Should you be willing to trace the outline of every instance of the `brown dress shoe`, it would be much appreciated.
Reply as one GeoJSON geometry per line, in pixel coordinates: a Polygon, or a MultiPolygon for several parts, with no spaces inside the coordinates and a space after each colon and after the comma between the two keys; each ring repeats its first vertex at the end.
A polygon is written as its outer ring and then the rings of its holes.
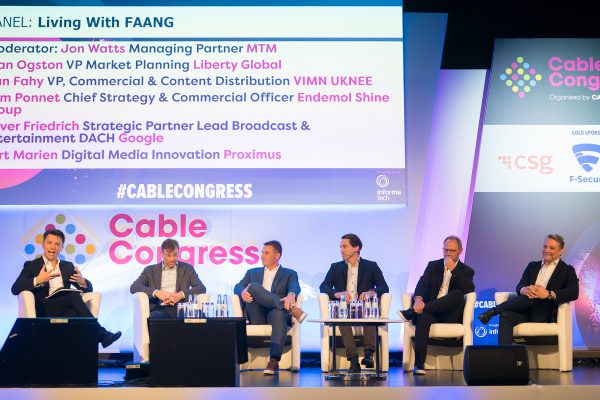
{"type": "Polygon", "coordinates": [[[276,358],[271,358],[263,372],[265,376],[266,375],[273,375],[279,372],[279,362],[276,358]]]}
{"type": "Polygon", "coordinates": [[[301,324],[308,314],[301,309],[300,307],[294,306],[290,309],[291,316],[296,319],[299,324],[301,324]]]}

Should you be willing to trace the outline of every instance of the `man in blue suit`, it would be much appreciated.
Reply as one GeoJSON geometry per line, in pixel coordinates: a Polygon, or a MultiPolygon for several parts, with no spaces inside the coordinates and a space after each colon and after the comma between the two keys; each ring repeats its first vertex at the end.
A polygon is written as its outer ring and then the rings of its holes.
{"type": "Polygon", "coordinates": [[[577,300],[579,291],[579,282],[574,268],[560,259],[564,249],[564,238],[557,234],[549,234],[545,239],[542,252],[543,260],[530,262],[526,268],[515,290],[519,295],[479,315],[480,321],[486,325],[494,315],[500,314],[498,344],[512,344],[514,326],[526,322],[556,322],[558,305],[562,303],[577,300]]]}
{"type": "Polygon", "coordinates": [[[250,324],[268,324],[272,326],[270,350],[270,359],[264,371],[264,375],[273,375],[278,372],[288,328],[291,324],[292,316],[301,324],[308,314],[294,304],[300,292],[300,287],[297,273],[294,270],[282,267],[279,262],[282,254],[282,247],[280,242],[273,240],[265,243],[262,250],[261,259],[264,267],[254,268],[248,270],[243,278],[234,288],[234,293],[243,299],[245,312],[250,324]]]}
{"type": "Polygon", "coordinates": [[[179,261],[179,244],[175,239],[164,239],[161,248],[162,262],[145,267],[141,274],[130,286],[130,293],[144,292],[148,295],[150,303],[150,318],[177,317],[176,307],[177,303],[184,301],[189,295],[193,295],[206,293],[206,288],[199,278],[193,266],[187,263],[179,261]]]}
{"type": "MultiPolygon", "coordinates": [[[[347,302],[358,299],[363,301],[368,294],[371,298],[376,292],[379,297],[390,290],[377,263],[360,257],[360,252],[362,248],[362,242],[356,234],[349,233],[341,237],[340,249],[343,260],[332,264],[323,282],[320,286],[320,292],[328,294],[331,300],[339,300],[343,296],[347,302]]],[[[358,359],[358,353],[351,326],[340,326],[339,328],[346,351],[347,358],[350,362],[349,373],[359,373],[361,369],[358,359]]],[[[374,366],[373,354],[375,350],[375,327],[364,327],[364,357],[361,363],[370,369],[374,366]]]]}
{"type": "Polygon", "coordinates": [[[414,291],[412,308],[397,312],[404,321],[413,321],[415,328],[414,344],[415,350],[415,364],[413,372],[416,375],[426,375],[424,365],[427,352],[427,344],[431,323],[456,323],[461,320],[464,308],[464,295],[474,291],[475,287],[473,282],[474,270],[465,264],[461,262],[459,258],[462,252],[462,240],[456,236],[448,236],[443,242],[443,252],[444,258],[429,262],[414,291]]]}

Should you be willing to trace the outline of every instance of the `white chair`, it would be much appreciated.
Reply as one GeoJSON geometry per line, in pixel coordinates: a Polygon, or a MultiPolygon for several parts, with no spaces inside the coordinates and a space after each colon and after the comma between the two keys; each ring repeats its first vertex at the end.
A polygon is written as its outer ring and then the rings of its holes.
{"type": "MultiPolygon", "coordinates": [[[[321,324],[321,368],[323,372],[329,372],[330,366],[333,362],[332,354],[330,350],[331,338],[332,331],[331,327],[321,324]]],[[[380,364],[382,372],[388,371],[389,367],[389,343],[388,326],[386,325],[378,327],[377,333],[380,338],[380,356],[381,360],[380,364]]],[[[389,293],[384,293],[380,299],[380,314],[381,318],[389,318],[389,312],[393,295],[389,293]]],[[[336,348],[335,352],[336,360],[336,367],[340,369],[349,369],[350,363],[347,359],[344,347],[336,348]]],[[[328,319],[328,304],[330,300],[328,295],[324,293],[320,293],[318,298],[320,315],[321,319],[328,319]]],[[[352,327],[354,337],[355,336],[363,337],[363,327],[352,327]]],[[[364,352],[362,348],[359,348],[359,358],[364,357],[364,352]]],[[[336,330],[336,342],[338,337],[342,338],[338,327],[336,330]]]]}
{"type": "MultiPolygon", "coordinates": [[[[21,291],[18,296],[18,318],[36,318],[35,299],[33,292],[29,291],[21,291]]],[[[98,319],[98,317],[102,294],[98,292],[87,292],[82,295],[84,302],[94,317],[98,319]]]]}
{"type": "MultiPolygon", "coordinates": [[[[301,331],[300,326],[294,318],[293,325],[288,328],[287,336],[291,338],[291,344],[285,346],[279,365],[281,369],[288,369],[295,372],[300,370],[300,345],[301,331]]],[[[260,369],[264,369],[269,360],[269,347],[252,347],[248,346],[248,362],[241,365],[241,370],[260,369]]],[[[267,340],[270,338],[272,331],[271,325],[254,325],[246,324],[247,337],[263,337],[267,340]]],[[[232,294],[231,299],[234,317],[243,317],[243,313],[239,296],[232,294]]],[[[302,307],[303,295],[299,293],[296,303],[298,307],[302,307]]]]}
{"type": "MultiPolygon", "coordinates": [[[[134,347],[133,358],[134,362],[149,362],[149,345],[150,341],[147,320],[150,314],[150,304],[148,295],[143,292],[138,292],[133,294],[132,293],[133,307],[133,337],[134,347]]],[[[209,302],[210,298],[208,294],[200,294],[198,297],[198,302],[209,302]]]]}
{"type": "MultiPolygon", "coordinates": [[[[426,360],[424,365],[425,369],[459,370],[463,370],[463,363],[464,349],[469,345],[473,345],[473,335],[472,326],[476,293],[472,292],[465,295],[465,302],[462,323],[436,323],[432,324],[430,329],[429,338],[442,339],[458,339],[462,338],[462,346],[449,346],[428,344],[426,360]]],[[[405,322],[404,327],[403,366],[404,371],[409,371],[414,368],[415,352],[413,339],[415,332],[415,327],[412,322],[405,322]]],[[[402,299],[403,309],[407,309],[411,308],[412,293],[402,293],[402,299]]]]}
{"type": "MultiPolygon", "coordinates": [[[[572,326],[572,315],[571,302],[563,303],[558,306],[557,323],[538,323],[528,322],[516,325],[513,329],[514,343],[524,342],[523,337],[556,336],[558,344],[552,345],[527,345],[528,357],[529,365],[530,369],[557,369],[563,372],[572,371],[573,367],[572,326]]],[[[496,306],[518,295],[514,292],[496,292],[495,296],[496,306]]]]}

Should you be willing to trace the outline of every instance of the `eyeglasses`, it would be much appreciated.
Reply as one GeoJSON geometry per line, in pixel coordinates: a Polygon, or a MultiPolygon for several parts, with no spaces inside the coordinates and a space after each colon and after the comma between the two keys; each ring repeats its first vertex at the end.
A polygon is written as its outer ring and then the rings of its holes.
{"type": "Polygon", "coordinates": [[[178,258],[179,254],[180,253],[169,253],[161,252],[163,256],[163,258],[178,258]]]}
{"type": "Polygon", "coordinates": [[[450,249],[442,248],[443,252],[448,253],[455,253],[459,251],[458,249],[450,249]]]}

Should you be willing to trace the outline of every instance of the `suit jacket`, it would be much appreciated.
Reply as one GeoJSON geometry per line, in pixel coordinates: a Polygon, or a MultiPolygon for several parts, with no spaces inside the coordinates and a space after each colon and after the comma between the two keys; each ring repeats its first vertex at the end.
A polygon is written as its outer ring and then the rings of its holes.
{"type": "MultiPolygon", "coordinates": [[[[301,291],[297,274],[294,270],[280,266],[274,278],[271,289],[270,291],[282,299],[290,293],[294,293],[297,298],[301,291]]],[[[234,286],[234,294],[241,296],[241,292],[246,288],[248,284],[255,282],[262,285],[264,274],[264,267],[258,267],[247,270],[246,274],[239,283],[234,286]]]]}
{"type": "MultiPolygon", "coordinates": [[[[429,262],[423,274],[420,278],[417,284],[414,292],[414,296],[421,296],[426,303],[436,299],[443,282],[444,266],[444,259],[434,260],[429,262]]],[[[459,260],[455,269],[451,272],[452,276],[450,280],[448,291],[459,289],[465,294],[469,293],[474,291],[475,287],[473,282],[474,270],[459,260]]]]}
{"type": "MultiPolygon", "coordinates": [[[[379,297],[384,293],[390,292],[388,286],[379,267],[376,262],[360,258],[358,269],[357,289],[358,295],[372,289],[377,293],[379,297]]],[[[348,266],[345,261],[340,261],[332,264],[322,284],[319,286],[320,292],[328,294],[331,300],[335,300],[335,292],[346,291],[347,287],[348,270],[348,266]]]]}
{"type": "MultiPolygon", "coordinates": [[[[40,305],[49,294],[49,281],[34,287],[33,280],[39,274],[44,265],[44,261],[42,257],[32,260],[26,261],[21,272],[12,286],[11,291],[14,295],[18,295],[22,291],[29,291],[33,292],[35,300],[36,311],[38,315],[44,315],[40,305]]],[[[93,287],[90,281],[86,279],[87,287],[84,288],[75,283],[69,281],[70,277],[75,273],[75,267],[71,262],[65,261],[58,261],[64,288],[69,288],[72,286],[83,292],[89,292],[93,291],[93,287]]]]}
{"type": "MultiPolygon", "coordinates": [[[[576,275],[574,268],[560,259],[555,269],[548,282],[546,289],[552,291],[556,294],[556,309],[562,303],[577,300],[579,292],[579,281],[576,275]]],[[[520,294],[520,290],[526,286],[535,284],[537,277],[542,265],[542,261],[532,261],[527,266],[516,288],[517,294],[520,294]]]]}
{"type": "MultiPolygon", "coordinates": [[[[162,263],[159,263],[145,267],[141,274],[130,286],[130,293],[143,292],[147,294],[150,300],[150,305],[151,311],[160,304],[160,300],[152,296],[153,292],[161,289],[162,271],[162,263]]],[[[178,262],[176,269],[176,292],[183,292],[185,296],[184,301],[190,295],[206,293],[206,288],[199,278],[193,266],[184,262],[178,262]]]]}

